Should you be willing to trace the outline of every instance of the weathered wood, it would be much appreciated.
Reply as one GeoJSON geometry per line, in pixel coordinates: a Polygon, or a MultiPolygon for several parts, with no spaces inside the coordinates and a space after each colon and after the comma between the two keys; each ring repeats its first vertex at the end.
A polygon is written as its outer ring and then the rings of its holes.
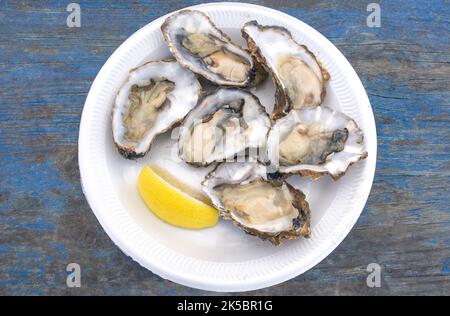
{"type": "MultiPolygon", "coordinates": [[[[163,14],[199,1],[80,1],[82,12],[82,28],[66,27],[66,3],[59,1],[1,1],[0,7],[0,294],[209,294],[166,281],[144,269],[123,254],[108,238],[88,206],[81,191],[77,161],[77,142],[80,117],[86,95],[95,76],[105,61],[124,40],[138,29],[163,14]],[[66,288],[65,265],[71,261],[82,265],[82,288],[66,288]]],[[[360,219],[345,241],[323,262],[303,275],[279,285],[249,294],[450,294],[449,127],[450,73],[450,5],[448,1],[381,1],[382,16],[380,29],[366,26],[366,2],[362,1],[248,1],[277,9],[297,17],[315,28],[332,41],[352,63],[367,89],[376,118],[379,147],[377,171],[371,195],[360,219]],[[367,288],[366,283],[366,266],[373,261],[383,268],[381,288],[367,288]]]]}

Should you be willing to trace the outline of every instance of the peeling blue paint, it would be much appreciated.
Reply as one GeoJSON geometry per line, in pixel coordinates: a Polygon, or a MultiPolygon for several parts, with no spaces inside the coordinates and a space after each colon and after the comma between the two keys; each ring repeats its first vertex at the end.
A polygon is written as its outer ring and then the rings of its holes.
{"type": "Polygon", "coordinates": [[[442,272],[447,274],[450,273],[450,258],[446,258],[446,259],[442,268],[441,271],[442,272]]]}

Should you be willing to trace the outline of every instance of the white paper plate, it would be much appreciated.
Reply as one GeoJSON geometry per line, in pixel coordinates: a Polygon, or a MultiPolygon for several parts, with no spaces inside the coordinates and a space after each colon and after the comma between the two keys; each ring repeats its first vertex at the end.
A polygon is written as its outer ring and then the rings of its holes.
{"type": "MultiPolygon", "coordinates": [[[[112,141],[111,122],[111,109],[115,95],[127,76],[128,70],[146,61],[171,56],[162,38],[160,27],[165,17],[157,19],[136,32],[117,49],[100,71],[91,88],[83,110],[79,138],[79,164],[84,193],[97,218],[111,239],[128,255],[143,266],[162,277],[187,286],[214,291],[246,291],[270,286],[294,277],[308,270],[325,258],[346,236],[360,215],[369,194],[375,170],[376,156],[376,129],[373,115],[367,95],[356,73],[342,54],[324,37],[308,25],[286,14],[260,6],[234,3],[215,3],[191,7],[205,13],[237,42],[246,45],[240,34],[240,27],[244,22],[255,19],[262,24],[283,26],[290,30],[297,41],[307,45],[322,62],[331,75],[325,104],[343,112],[355,119],[364,132],[369,158],[350,167],[346,175],[335,183],[328,177],[323,177],[314,182],[306,179],[298,179],[293,182],[306,193],[312,212],[312,238],[288,242],[278,247],[245,234],[229,222],[221,220],[215,228],[198,231],[186,230],[170,226],[159,220],[147,208],[137,192],[137,177],[142,166],[150,161],[161,165],[197,186],[207,170],[193,169],[172,158],[173,142],[169,133],[158,138],[148,155],[136,162],[124,159],[117,152],[112,141]]],[[[269,107],[273,104],[274,87],[268,79],[263,85],[252,91],[259,96],[263,104],[269,107]]]]}

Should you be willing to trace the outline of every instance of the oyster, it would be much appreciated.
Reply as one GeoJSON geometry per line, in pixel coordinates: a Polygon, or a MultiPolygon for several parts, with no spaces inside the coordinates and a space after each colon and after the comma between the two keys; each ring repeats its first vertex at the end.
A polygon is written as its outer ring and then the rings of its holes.
{"type": "Polygon", "coordinates": [[[166,131],[176,123],[184,118],[189,111],[196,105],[201,93],[201,86],[193,73],[183,68],[176,61],[156,61],[147,63],[130,71],[129,77],[116,96],[112,114],[112,128],[114,141],[119,151],[124,157],[132,159],[144,156],[149,150],[155,136],[166,131]]]}
{"type": "Polygon", "coordinates": [[[302,175],[311,175],[314,179],[324,174],[329,174],[336,180],[345,173],[350,165],[368,156],[364,146],[363,133],[354,120],[343,114],[327,107],[322,106],[315,108],[309,108],[301,110],[293,110],[287,115],[276,122],[269,133],[267,144],[267,156],[272,166],[276,167],[279,172],[288,174],[295,173],[302,175]]]}
{"type": "Polygon", "coordinates": [[[201,12],[192,10],[183,10],[168,17],[162,25],[161,28],[164,38],[173,54],[180,64],[218,85],[235,86],[243,87],[258,83],[264,79],[266,74],[260,65],[255,63],[248,51],[233,43],[227,35],[215,26],[208,16],[201,12]]]}
{"type": "Polygon", "coordinates": [[[310,233],[310,226],[311,216],[309,206],[304,194],[283,180],[275,180],[267,173],[264,165],[254,162],[233,162],[220,164],[217,168],[207,175],[202,183],[203,189],[224,219],[231,220],[247,233],[257,236],[262,239],[267,239],[277,246],[285,239],[297,239],[301,236],[309,237],[310,233]]]}
{"type": "Polygon", "coordinates": [[[322,102],[326,93],[325,85],[329,77],[328,73],[310,50],[306,46],[298,44],[287,29],[277,26],[264,26],[260,25],[255,21],[250,21],[245,24],[242,29],[242,35],[246,39],[251,53],[255,55],[258,62],[262,63],[269,71],[277,88],[276,97],[276,102],[272,115],[273,119],[277,119],[285,115],[292,109],[299,109],[319,106],[322,102]]]}
{"type": "Polygon", "coordinates": [[[202,99],[199,103],[186,117],[181,128],[178,142],[179,154],[182,159],[188,163],[200,166],[206,166],[215,161],[223,161],[236,155],[248,149],[257,149],[265,144],[267,135],[271,125],[270,119],[257,97],[249,92],[235,88],[222,88],[202,99]]]}

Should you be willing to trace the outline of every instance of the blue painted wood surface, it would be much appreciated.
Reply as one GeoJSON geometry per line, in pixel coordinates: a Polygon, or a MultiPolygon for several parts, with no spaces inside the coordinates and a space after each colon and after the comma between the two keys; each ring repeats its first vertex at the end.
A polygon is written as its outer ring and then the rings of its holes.
{"type": "MultiPolygon", "coordinates": [[[[144,269],[123,254],[107,237],[88,206],[81,191],[77,161],[77,140],[81,111],[90,85],[104,62],[123,41],[138,29],[158,17],[176,9],[200,3],[196,1],[80,1],[82,28],[67,28],[66,23],[68,1],[0,1],[0,7],[0,294],[22,295],[67,294],[211,294],[166,281],[144,269]],[[67,288],[65,267],[70,262],[78,262],[82,268],[82,288],[67,288]]],[[[354,66],[369,94],[377,124],[379,152],[375,182],[364,212],[347,238],[327,259],[303,275],[282,284],[249,294],[450,294],[450,269],[449,154],[450,56],[450,1],[381,1],[381,28],[368,28],[366,22],[368,1],[290,1],[248,1],[277,9],[299,18],[321,32],[339,48],[354,66]],[[381,288],[366,287],[366,267],[372,261],[382,266],[381,288]]]]}

